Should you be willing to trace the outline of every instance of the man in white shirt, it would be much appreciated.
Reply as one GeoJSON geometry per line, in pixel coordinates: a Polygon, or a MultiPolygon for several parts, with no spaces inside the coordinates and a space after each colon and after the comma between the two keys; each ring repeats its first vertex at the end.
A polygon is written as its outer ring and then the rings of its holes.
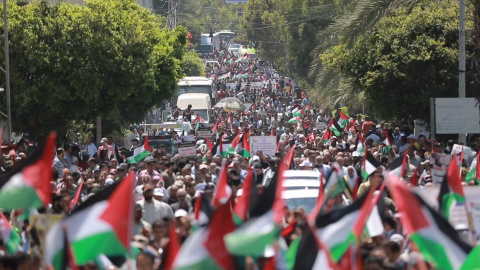
{"type": "Polygon", "coordinates": [[[94,141],[93,137],[92,137],[88,139],[87,149],[86,149],[88,153],[90,158],[94,156],[97,152],[97,148],[95,144],[94,145],[94,141]]]}
{"type": "Polygon", "coordinates": [[[145,184],[143,189],[143,193],[144,199],[140,200],[137,204],[141,205],[144,211],[143,215],[143,219],[151,225],[154,221],[159,220],[163,220],[164,218],[173,219],[174,215],[172,210],[170,206],[164,202],[158,201],[153,198],[153,191],[154,187],[150,184],[145,184]]]}

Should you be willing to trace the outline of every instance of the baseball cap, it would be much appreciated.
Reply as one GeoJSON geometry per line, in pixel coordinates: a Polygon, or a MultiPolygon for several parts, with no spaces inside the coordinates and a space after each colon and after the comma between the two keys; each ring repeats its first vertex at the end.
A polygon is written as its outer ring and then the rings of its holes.
{"type": "Polygon", "coordinates": [[[416,136],[414,134],[410,134],[407,138],[408,139],[416,139],[416,136]]]}
{"type": "Polygon", "coordinates": [[[355,151],[352,153],[352,157],[359,157],[360,155],[361,154],[357,151],[355,151]]]}
{"type": "Polygon", "coordinates": [[[203,169],[208,169],[209,167],[209,166],[205,164],[202,164],[199,166],[200,170],[203,169]]]}
{"type": "Polygon", "coordinates": [[[155,188],[153,191],[153,195],[156,196],[163,196],[165,195],[163,189],[159,188],[155,188]]]}
{"type": "Polygon", "coordinates": [[[105,137],[101,139],[100,142],[100,143],[107,142],[107,137],[106,139],[105,137]]]}
{"type": "Polygon", "coordinates": [[[180,209],[175,212],[175,217],[186,217],[188,213],[184,210],[182,209],[180,209]]]}

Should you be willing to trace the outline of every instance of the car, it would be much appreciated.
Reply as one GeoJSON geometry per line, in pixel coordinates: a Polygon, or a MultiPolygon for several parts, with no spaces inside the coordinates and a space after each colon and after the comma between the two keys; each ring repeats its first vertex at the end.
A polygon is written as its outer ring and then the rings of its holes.
{"type": "Polygon", "coordinates": [[[310,213],[314,208],[319,194],[320,182],[320,173],[315,170],[310,171],[306,170],[288,170],[283,173],[284,178],[283,183],[284,190],[282,193],[282,197],[285,201],[285,205],[291,210],[292,210],[298,207],[302,207],[306,213],[310,213]]]}
{"type": "Polygon", "coordinates": [[[220,66],[219,62],[217,61],[210,60],[205,62],[205,67],[209,66],[213,67],[214,66],[220,66]]]}
{"type": "Polygon", "coordinates": [[[301,206],[305,211],[308,215],[314,208],[316,204],[318,196],[319,189],[309,189],[307,188],[303,190],[299,189],[287,190],[282,191],[282,198],[284,199],[285,203],[289,210],[293,210],[301,206]]]}
{"type": "Polygon", "coordinates": [[[228,52],[231,53],[237,53],[237,55],[239,51],[242,46],[243,45],[237,44],[231,44],[228,49],[228,52]]]}
{"type": "Polygon", "coordinates": [[[176,133],[180,136],[184,133],[187,133],[191,131],[192,130],[192,126],[190,122],[186,121],[179,121],[175,122],[166,122],[157,126],[167,129],[173,128],[176,133]]]}

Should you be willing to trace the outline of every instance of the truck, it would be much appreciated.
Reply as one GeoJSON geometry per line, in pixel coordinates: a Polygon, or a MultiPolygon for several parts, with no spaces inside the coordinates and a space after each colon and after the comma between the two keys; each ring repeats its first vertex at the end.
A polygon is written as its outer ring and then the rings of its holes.
{"type": "Polygon", "coordinates": [[[183,111],[187,109],[188,105],[192,105],[192,109],[195,114],[191,117],[193,122],[198,114],[206,123],[210,123],[210,113],[212,108],[211,104],[211,100],[209,94],[201,93],[187,93],[185,94],[181,94],[177,99],[177,106],[183,111]]]}

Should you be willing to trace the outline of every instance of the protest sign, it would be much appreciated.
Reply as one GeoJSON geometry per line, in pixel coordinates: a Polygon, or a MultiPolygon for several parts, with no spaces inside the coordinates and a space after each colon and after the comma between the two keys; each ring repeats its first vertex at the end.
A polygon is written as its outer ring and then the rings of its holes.
{"type": "Polygon", "coordinates": [[[30,228],[31,226],[30,232],[32,237],[31,242],[31,251],[32,253],[40,255],[41,258],[43,258],[43,254],[45,250],[45,239],[48,231],[52,226],[58,222],[63,219],[63,215],[55,214],[39,214],[37,215],[30,215],[30,228]]]}
{"type": "Polygon", "coordinates": [[[178,152],[179,156],[186,157],[191,156],[195,156],[196,154],[195,142],[181,142],[177,144],[178,152]]]}
{"type": "Polygon", "coordinates": [[[197,131],[197,138],[209,138],[212,134],[211,128],[211,124],[200,123],[198,128],[197,131]]]}
{"type": "Polygon", "coordinates": [[[458,157],[463,151],[464,157],[465,166],[468,167],[470,166],[472,161],[473,161],[472,150],[470,147],[457,144],[454,144],[453,148],[452,146],[452,152],[451,150],[452,156],[455,152],[456,153],[458,157]]]}
{"type": "Polygon", "coordinates": [[[430,163],[432,166],[431,175],[432,173],[432,182],[436,185],[440,185],[443,180],[447,172],[447,169],[451,159],[451,155],[440,153],[432,153],[430,159],[430,163]]]}
{"type": "Polygon", "coordinates": [[[276,137],[277,136],[251,136],[250,139],[250,145],[251,153],[255,154],[258,150],[263,152],[263,154],[267,154],[270,156],[274,156],[275,154],[277,144],[276,137]]]}

